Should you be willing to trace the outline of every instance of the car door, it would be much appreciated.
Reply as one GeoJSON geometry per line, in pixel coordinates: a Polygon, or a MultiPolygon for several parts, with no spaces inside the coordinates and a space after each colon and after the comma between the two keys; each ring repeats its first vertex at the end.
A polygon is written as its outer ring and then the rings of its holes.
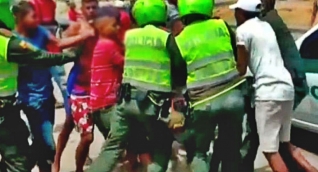
{"type": "Polygon", "coordinates": [[[309,86],[309,93],[298,106],[293,115],[293,125],[300,128],[313,132],[318,133],[318,30],[316,30],[307,35],[298,45],[300,53],[304,61],[305,68],[308,86],[309,86]]]}

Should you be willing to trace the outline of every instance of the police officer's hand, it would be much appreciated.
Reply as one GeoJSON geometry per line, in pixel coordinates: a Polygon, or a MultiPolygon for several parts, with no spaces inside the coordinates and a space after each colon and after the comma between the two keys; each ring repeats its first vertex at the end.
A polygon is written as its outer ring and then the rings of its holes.
{"type": "Polygon", "coordinates": [[[12,32],[6,29],[1,28],[0,30],[0,34],[6,37],[11,37],[13,35],[12,32]]]}

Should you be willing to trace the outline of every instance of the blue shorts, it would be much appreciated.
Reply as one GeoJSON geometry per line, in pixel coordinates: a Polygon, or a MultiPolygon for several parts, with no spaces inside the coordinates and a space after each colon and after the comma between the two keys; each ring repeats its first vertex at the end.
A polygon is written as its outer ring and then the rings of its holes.
{"type": "Polygon", "coordinates": [[[37,153],[36,158],[38,162],[38,166],[41,168],[49,168],[52,166],[46,162],[51,161],[53,162],[55,154],[55,144],[53,134],[53,130],[55,114],[55,101],[52,95],[52,98],[32,102],[25,104],[22,103],[22,108],[28,119],[33,137],[33,145],[37,153]]]}

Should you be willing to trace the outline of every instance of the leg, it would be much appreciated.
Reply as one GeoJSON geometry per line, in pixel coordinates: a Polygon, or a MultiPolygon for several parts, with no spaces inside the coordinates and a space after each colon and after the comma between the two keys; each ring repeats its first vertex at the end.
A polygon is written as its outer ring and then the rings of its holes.
{"type": "Polygon", "coordinates": [[[93,119],[94,123],[97,127],[104,137],[105,141],[107,138],[109,133],[110,127],[110,120],[111,114],[115,113],[115,107],[110,107],[110,108],[103,110],[98,111],[93,113],[93,119]]]}
{"type": "Polygon", "coordinates": [[[171,132],[168,128],[166,124],[162,122],[157,120],[156,117],[150,116],[146,123],[149,133],[149,137],[151,144],[153,147],[153,161],[148,167],[148,172],[165,172],[168,168],[168,166],[172,151],[172,148],[173,136],[171,132]]]}
{"type": "Polygon", "coordinates": [[[89,154],[89,150],[90,146],[93,141],[93,129],[94,125],[93,121],[92,114],[88,114],[88,111],[85,111],[88,109],[84,109],[85,108],[82,109],[76,113],[78,115],[75,115],[74,119],[76,119],[77,126],[81,133],[81,139],[77,148],[76,151],[75,160],[76,158],[76,172],[83,172],[83,169],[86,161],[89,154]]]}
{"type": "Polygon", "coordinates": [[[301,153],[301,152],[300,148],[298,148],[290,143],[291,122],[292,109],[294,106],[292,101],[283,102],[283,104],[282,115],[283,113],[285,118],[283,124],[283,125],[280,131],[280,142],[282,143],[280,148],[280,152],[285,152],[285,154],[282,154],[283,159],[286,164],[290,170],[291,171],[292,171],[298,167],[299,171],[314,172],[318,172],[318,170],[309,163],[301,153]]]}
{"type": "Polygon", "coordinates": [[[4,116],[5,120],[0,124],[0,153],[2,157],[1,164],[1,172],[12,171],[27,172],[31,172],[31,170],[35,164],[35,157],[33,157],[33,151],[30,146],[28,142],[28,138],[30,134],[25,122],[21,119],[20,114],[20,110],[17,106],[13,106],[0,109],[0,114],[4,116]]]}
{"type": "Polygon", "coordinates": [[[81,133],[81,139],[79,144],[76,150],[76,156],[75,154],[76,162],[76,172],[83,172],[83,169],[87,158],[89,153],[89,149],[91,144],[93,141],[93,132],[91,131],[83,131],[85,132],[81,133]]]}
{"type": "Polygon", "coordinates": [[[257,130],[259,134],[260,148],[264,154],[269,163],[269,164],[273,171],[282,172],[287,172],[288,169],[279,152],[280,133],[285,119],[286,114],[282,113],[283,107],[281,102],[273,101],[255,101],[256,114],[257,130]]]}
{"type": "Polygon", "coordinates": [[[129,120],[127,116],[127,112],[125,111],[126,105],[127,107],[126,103],[122,103],[122,104],[117,106],[116,111],[116,113],[111,115],[110,122],[111,120],[110,133],[111,133],[108,138],[100,154],[97,158],[91,165],[88,169],[87,172],[112,172],[123,153],[125,149],[126,143],[128,138],[129,130],[129,120]]]}
{"type": "Polygon", "coordinates": [[[244,108],[244,102],[243,96],[241,90],[235,89],[212,102],[217,105],[219,101],[222,109],[217,113],[218,133],[218,137],[216,141],[213,149],[217,151],[212,154],[217,154],[220,158],[222,165],[222,172],[240,172],[239,168],[241,161],[241,155],[240,150],[242,143],[242,125],[244,113],[245,113],[244,108]]]}
{"type": "Polygon", "coordinates": [[[131,128],[129,137],[128,141],[127,154],[126,158],[129,162],[128,165],[129,171],[133,172],[134,171],[138,170],[138,167],[141,163],[142,167],[142,168],[146,168],[151,162],[151,154],[150,156],[151,149],[149,140],[147,138],[147,134],[146,129],[143,124],[138,121],[135,119],[131,119],[130,124],[131,124],[131,128]],[[138,157],[140,161],[140,164],[138,164],[138,157]]]}
{"type": "Polygon", "coordinates": [[[52,98],[44,101],[40,109],[38,109],[41,118],[41,140],[43,140],[43,152],[38,162],[38,165],[40,172],[50,172],[52,167],[52,164],[54,160],[55,152],[55,143],[53,135],[53,130],[55,114],[54,101],[53,96],[52,98]]]}
{"type": "Polygon", "coordinates": [[[255,108],[251,108],[251,101],[249,97],[245,97],[245,109],[247,116],[247,126],[246,124],[247,129],[247,133],[243,141],[243,144],[241,148],[242,156],[241,172],[242,171],[249,172],[253,172],[254,170],[254,163],[257,153],[259,145],[259,139],[257,131],[256,123],[255,118],[255,108]]]}
{"type": "Polygon", "coordinates": [[[58,137],[58,139],[56,149],[56,153],[54,159],[53,170],[51,171],[56,172],[60,172],[60,163],[62,154],[67,143],[69,139],[69,137],[71,133],[74,128],[74,124],[73,119],[71,115],[67,115],[66,119],[64,123],[63,128],[58,137]]]}

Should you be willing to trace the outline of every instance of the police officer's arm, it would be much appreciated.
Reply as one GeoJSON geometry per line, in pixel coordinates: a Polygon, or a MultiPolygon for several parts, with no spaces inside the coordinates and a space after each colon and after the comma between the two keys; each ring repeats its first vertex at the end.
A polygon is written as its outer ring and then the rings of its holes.
{"type": "Polygon", "coordinates": [[[45,66],[49,66],[62,65],[62,64],[76,60],[77,56],[77,53],[73,52],[61,53],[49,53],[45,51],[39,49],[26,42],[21,40],[16,37],[12,36],[9,41],[7,51],[7,60],[8,62],[12,62],[20,64],[38,65],[45,66]]]}
{"type": "Polygon", "coordinates": [[[187,75],[187,65],[183,58],[177,45],[175,39],[172,35],[169,35],[166,47],[169,53],[171,62],[171,82],[173,90],[176,91],[177,94],[182,94],[182,93],[186,87],[187,75]]]}

